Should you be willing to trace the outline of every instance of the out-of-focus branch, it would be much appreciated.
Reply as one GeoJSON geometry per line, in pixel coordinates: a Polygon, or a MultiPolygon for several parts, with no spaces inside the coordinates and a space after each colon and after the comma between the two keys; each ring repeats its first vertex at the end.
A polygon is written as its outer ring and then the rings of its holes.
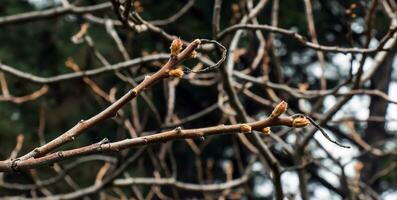
{"type": "Polygon", "coordinates": [[[83,157],[77,159],[71,163],[64,166],[62,171],[55,176],[45,180],[41,180],[38,182],[34,184],[28,184],[8,183],[9,182],[0,183],[0,187],[12,190],[33,190],[42,187],[48,186],[56,183],[60,181],[66,176],[67,176],[69,172],[75,169],[80,167],[85,163],[96,161],[103,161],[109,163],[115,163],[116,159],[112,157],[108,156],[100,155],[92,155],[83,157]]]}
{"type": "MultiPolygon", "coordinates": [[[[316,32],[314,19],[313,15],[312,2],[311,0],[304,0],[306,15],[307,23],[311,39],[311,42],[318,45],[319,43],[317,38],[317,34],[316,32]]],[[[321,82],[321,89],[326,89],[325,69],[325,59],[324,52],[320,51],[317,51],[317,55],[321,68],[322,72],[321,73],[320,84],[321,82]]]]}
{"type": "Polygon", "coordinates": [[[47,87],[49,86],[45,85],[38,90],[30,94],[23,96],[18,96],[18,97],[10,95],[4,96],[6,95],[0,95],[0,101],[9,101],[13,103],[19,104],[24,103],[28,101],[32,101],[37,99],[47,93],[49,88],[47,87]]]}
{"type": "Polygon", "coordinates": [[[19,134],[18,136],[17,134],[16,140],[16,144],[14,149],[11,153],[9,159],[15,159],[20,151],[23,145],[24,141],[24,136],[23,134],[19,134]]]}
{"type": "Polygon", "coordinates": [[[174,22],[182,16],[191,8],[192,8],[195,2],[195,0],[189,0],[186,4],[173,15],[165,19],[157,20],[150,21],[151,24],[158,26],[163,26],[174,22]]]}
{"type": "Polygon", "coordinates": [[[52,8],[50,9],[39,11],[35,11],[18,14],[0,17],[0,26],[12,24],[16,24],[20,23],[29,22],[37,20],[41,20],[62,15],[69,14],[79,14],[92,13],[100,11],[108,10],[112,6],[110,2],[106,2],[100,4],[88,6],[80,7],[72,5],[52,8]]]}
{"type": "Polygon", "coordinates": [[[97,184],[71,192],[70,193],[53,195],[48,197],[38,198],[23,198],[20,196],[16,198],[18,199],[33,199],[38,200],[42,199],[47,200],[61,200],[74,199],[78,199],[88,195],[96,193],[103,188],[109,184],[123,172],[124,172],[126,168],[139,158],[142,154],[146,148],[142,148],[135,153],[131,156],[126,159],[120,166],[121,167],[116,168],[109,176],[105,177],[102,181],[97,184]]]}
{"type": "Polygon", "coordinates": [[[345,92],[339,92],[339,89],[346,84],[342,84],[332,89],[326,90],[308,90],[304,91],[296,88],[291,87],[285,84],[279,84],[264,80],[260,78],[250,76],[237,71],[232,72],[236,77],[251,83],[262,85],[273,89],[285,92],[292,96],[292,97],[304,99],[313,99],[332,95],[340,97],[345,96],[360,95],[364,95],[377,96],[381,98],[390,103],[397,104],[397,101],[391,99],[388,95],[383,92],[379,90],[373,89],[374,90],[368,89],[358,89],[352,90],[345,92]]]}
{"type": "Polygon", "coordinates": [[[141,185],[148,185],[165,186],[169,186],[177,188],[183,190],[199,192],[217,192],[232,188],[237,187],[245,183],[249,180],[249,174],[244,174],[242,177],[228,181],[223,183],[209,184],[197,184],[187,183],[179,181],[174,178],[163,178],[159,179],[153,178],[134,178],[118,179],[114,180],[113,185],[118,186],[141,185]]]}
{"type": "Polygon", "coordinates": [[[215,0],[213,12],[212,21],[212,26],[213,38],[215,38],[220,30],[220,16],[222,0],[215,0]]]}
{"type": "Polygon", "coordinates": [[[169,54],[155,54],[133,59],[128,61],[118,63],[113,65],[105,66],[95,69],[77,72],[58,75],[50,77],[42,77],[38,76],[25,72],[21,71],[10,66],[5,65],[0,62],[0,70],[6,73],[14,76],[31,82],[43,84],[48,84],[68,80],[85,77],[95,76],[101,74],[112,71],[118,70],[145,63],[153,61],[164,60],[169,59],[169,54]]]}
{"type": "Polygon", "coordinates": [[[378,46],[374,48],[361,48],[353,47],[353,48],[334,46],[327,46],[314,43],[309,41],[305,39],[305,37],[298,33],[294,31],[267,25],[262,25],[242,24],[238,24],[227,28],[218,34],[218,38],[222,39],[224,37],[228,34],[232,33],[237,30],[243,29],[254,30],[263,30],[278,33],[292,38],[296,40],[304,46],[317,50],[327,52],[353,53],[369,53],[381,51],[386,51],[389,49],[385,49],[384,46],[388,40],[392,38],[397,31],[397,27],[391,27],[387,34],[382,38],[378,46]]]}

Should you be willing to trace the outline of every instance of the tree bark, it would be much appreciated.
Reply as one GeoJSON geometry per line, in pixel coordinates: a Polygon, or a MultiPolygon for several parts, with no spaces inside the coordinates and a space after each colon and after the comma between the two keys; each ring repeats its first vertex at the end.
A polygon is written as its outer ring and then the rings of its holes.
{"type": "MultiPolygon", "coordinates": [[[[371,89],[376,89],[388,94],[389,85],[393,68],[393,62],[396,48],[394,47],[388,57],[385,59],[383,64],[378,69],[374,74],[371,80],[371,89]]],[[[387,132],[385,127],[386,123],[384,122],[368,122],[367,127],[364,133],[363,138],[368,144],[372,145],[376,143],[389,137],[390,136],[387,132]]],[[[367,155],[369,156],[364,156],[359,160],[364,163],[364,168],[361,174],[361,178],[363,182],[368,183],[368,181],[377,171],[381,170],[382,166],[384,162],[384,158],[367,155]]],[[[386,116],[388,102],[381,98],[376,96],[371,96],[371,102],[369,108],[370,112],[370,116],[386,116]]],[[[375,182],[373,186],[375,190],[379,190],[379,182],[375,182]]]]}

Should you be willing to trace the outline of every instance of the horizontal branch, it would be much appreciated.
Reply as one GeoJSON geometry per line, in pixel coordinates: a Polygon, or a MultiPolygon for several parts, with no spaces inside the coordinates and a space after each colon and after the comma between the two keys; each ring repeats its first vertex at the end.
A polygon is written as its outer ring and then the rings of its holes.
{"type": "Polygon", "coordinates": [[[172,55],[166,64],[157,72],[150,76],[146,76],[146,78],[133,89],[129,91],[123,96],[108,107],[96,115],[92,117],[87,120],[82,120],[73,127],[61,135],[49,142],[40,147],[37,148],[25,155],[19,158],[21,160],[26,160],[32,158],[36,158],[46,154],[59,147],[73,140],[80,135],[85,131],[94,126],[116,115],[118,111],[122,107],[139,94],[144,90],[158,81],[169,76],[169,72],[185,59],[190,58],[191,53],[200,45],[200,40],[196,40],[191,43],[181,52],[177,50],[177,53],[172,55]]]}
{"type": "Polygon", "coordinates": [[[381,40],[378,46],[374,48],[361,48],[353,47],[353,48],[333,46],[326,46],[311,42],[305,39],[305,37],[295,31],[276,27],[268,25],[266,25],[240,24],[242,25],[234,25],[225,29],[217,35],[220,40],[228,34],[232,33],[237,30],[243,29],[254,30],[264,30],[281,34],[288,36],[296,40],[305,46],[316,50],[329,52],[352,53],[370,53],[380,51],[384,51],[388,49],[383,49],[383,47],[388,40],[393,37],[397,30],[396,27],[391,28],[385,36],[381,40]]]}
{"type": "Polygon", "coordinates": [[[168,142],[172,140],[204,137],[228,133],[246,132],[249,126],[249,132],[254,131],[262,131],[262,129],[266,127],[282,125],[287,126],[292,126],[294,118],[288,117],[278,118],[270,117],[263,120],[245,124],[223,125],[194,129],[185,129],[177,128],[173,130],[151,135],[129,139],[125,139],[117,142],[109,143],[105,140],[98,143],[70,150],[57,152],[33,159],[20,159],[0,161],[0,172],[14,172],[19,170],[32,169],[45,165],[49,165],[64,160],[78,156],[90,154],[105,153],[118,152],[124,149],[145,146],[151,144],[168,142]]]}
{"type": "Polygon", "coordinates": [[[38,90],[30,94],[22,96],[3,95],[0,95],[0,102],[3,101],[7,101],[18,104],[24,103],[28,101],[32,101],[37,99],[42,96],[48,92],[48,86],[44,85],[38,90]]]}
{"type": "Polygon", "coordinates": [[[82,157],[71,163],[64,166],[61,172],[54,176],[45,180],[41,180],[35,183],[31,184],[12,183],[4,182],[0,182],[0,188],[3,188],[11,190],[35,190],[41,187],[45,187],[59,182],[71,171],[76,168],[80,168],[83,164],[96,161],[97,162],[107,162],[114,163],[116,162],[116,158],[110,156],[96,155],[89,155],[91,156],[82,157]]]}
{"type": "Polygon", "coordinates": [[[69,14],[79,14],[92,13],[109,9],[111,8],[111,3],[107,2],[100,4],[82,7],[77,7],[73,5],[53,8],[45,10],[39,11],[35,11],[23,13],[12,15],[0,17],[0,26],[27,22],[49,18],[62,15],[69,14]]]}
{"type": "Polygon", "coordinates": [[[338,92],[341,87],[346,84],[339,85],[332,89],[324,90],[312,90],[302,91],[296,88],[291,87],[285,84],[281,84],[275,83],[265,80],[261,77],[254,77],[234,70],[233,75],[238,78],[248,82],[260,85],[285,92],[292,96],[292,97],[306,99],[311,99],[328,96],[332,95],[335,96],[344,96],[359,95],[363,95],[376,96],[381,98],[390,103],[397,104],[397,101],[392,99],[385,93],[379,90],[373,89],[374,90],[366,89],[357,89],[344,92],[338,92]]]}
{"type": "Polygon", "coordinates": [[[113,181],[113,186],[129,186],[134,185],[165,186],[169,186],[177,188],[183,190],[198,192],[218,192],[240,186],[245,183],[249,180],[249,174],[245,174],[239,178],[229,181],[223,183],[209,184],[199,184],[187,183],[179,181],[174,178],[133,178],[117,179],[113,181]]]}
{"type": "Polygon", "coordinates": [[[118,63],[113,65],[105,66],[95,69],[70,73],[63,74],[50,77],[41,77],[36,75],[21,71],[10,66],[0,63],[0,70],[6,73],[14,76],[31,82],[43,84],[48,84],[68,80],[80,78],[85,77],[89,77],[105,73],[111,71],[119,70],[133,66],[153,61],[169,59],[169,54],[153,54],[155,55],[150,55],[133,59],[128,61],[118,63]]]}

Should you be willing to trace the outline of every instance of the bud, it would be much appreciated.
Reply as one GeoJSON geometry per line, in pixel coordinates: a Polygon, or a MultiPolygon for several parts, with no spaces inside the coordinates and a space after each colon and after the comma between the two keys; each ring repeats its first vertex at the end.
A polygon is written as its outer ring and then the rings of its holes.
{"type": "Polygon", "coordinates": [[[292,124],[293,127],[298,128],[302,128],[308,125],[309,123],[310,125],[310,121],[307,118],[303,117],[296,117],[298,118],[294,118],[292,124]]]}
{"type": "Polygon", "coordinates": [[[288,104],[284,101],[283,101],[279,103],[274,109],[271,114],[271,117],[276,117],[274,118],[278,117],[287,110],[288,106],[288,104]]]}
{"type": "Polygon", "coordinates": [[[172,42],[171,47],[170,45],[171,54],[172,56],[176,56],[181,52],[183,43],[182,42],[180,39],[174,39],[172,42]]]}
{"type": "Polygon", "coordinates": [[[190,56],[192,58],[196,58],[197,56],[197,51],[194,50],[194,52],[193,50],[190,56]]]}
{"type": "Polygon", "coordinates": [[[192,41],[198,45],[202,44],[201,43],[201,40],[199,39],[194,39],[196,40],[192,41]]]}
{"type": "Polygon", "coordinates": [[[361,162],[360,161],[356,162],[356,164],[354,166],[355,171],[360,172],[361,172],[364,167],[364,164],[361,162]]]}
{"type": "Polygon", "coordinates": [[[309,84],[307,83],[302,83],[298,84],[298,87],[299,91],[303,92],[307,91],[308,87],[309,89],[309,84]]]}
{"type": "Polygon", "coordinates": [[[240,131],[243,133],[250,133],[252,131],[252,127],[247,124],[242,124],[240,128],[240,131]]]}
{"type": "Polygon", "coordinates": [[[173,69],[168,72],[169,76],[175,78],[181,78],[184,74],[183,70],[179,68],[175,69],[173,69]]]}
{"type": "Polygon", "coordinates": [[[262,131],[266,136],[270,135],[271,131],[270,127],[266,127],[262,129],[262,131]]]}

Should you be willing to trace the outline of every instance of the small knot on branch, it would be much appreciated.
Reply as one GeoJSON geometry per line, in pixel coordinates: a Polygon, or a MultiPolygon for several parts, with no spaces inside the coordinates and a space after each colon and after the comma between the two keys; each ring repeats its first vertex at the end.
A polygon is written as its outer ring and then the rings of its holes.
{"type": "Polygon", "coordinates": [[[130,90],[133,95],[133,96],[137,96],[138,92],[136,88],[135,88],[131,90],[130,90]]]}
{"type": "Polygon", "coordinates": [[[14,159],[11,159],[11,163],[10,168],[11,168],[13,172],[18,173],[20,172],[19,168],[17,164],[17,161],[21,160],[18,158],[14,159]]]}
{"type": "Polygon", "coordinates": [[[40,152],[39,148],[35,148],[33,151],[33,156],[31,157],[35,158],[41,154],[41,150],[40,152]]]}
{"type": "Polygon", "coordinates": [[[63,158],[64,156],[63,151],[60,151],[57,153],[58,157],[63,158]]]}
{"type": "Polygon", "coordinates": [[[182,132],[182,128],[180,126],[176,128],[175,127],[175,131],[179,134],[183,133],[182,132]]]}

